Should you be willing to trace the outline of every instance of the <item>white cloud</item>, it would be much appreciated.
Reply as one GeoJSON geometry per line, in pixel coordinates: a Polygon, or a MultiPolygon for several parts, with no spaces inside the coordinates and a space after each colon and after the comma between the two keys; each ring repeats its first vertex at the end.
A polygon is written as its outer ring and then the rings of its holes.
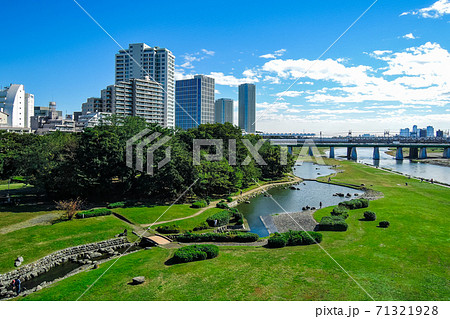
{"type": "Polygon", "coordinates": [[[221,94],[221,92],[219,90],[215,89],[215,94],[221,94]]]}
{"type": "Polygon", "coordinates": [[[179,67],[187,69],[194,69],[193,62],[198,62],[204,60],[205,58],[213,56],[216,52],[204,49],[201,49],[201,51],[193,53],[187,53],[182,56],[183,60],[184,58],[184,63],[177,66],[179,67]]]}
{"type": "Polygon", "coordinates": [[[401,16],[406,15],[418,15],[424,18],[439,18],[445,15],[446,14],[450,14],[450,0],[439,0],[431,5],[431,6],[424,8],[401,13],[401,16]]]}
{"type": "Polygon", "coordinates": [[[283,55],[286,51],[286,49],[281,49],[279,50],[278,50],[273,53],[265,54],[260,56],[260,58],[272,59],[276,59],[274,58],[279,57],[283,55]]]}
{"type": "Polygon", "coordinates": [[[411,33],[407,33],[409,34],[405,34],[402,38],[409,39],[416,39],[416,37],[411,33]]]}
{"type": "Polygon", "coordinates": [[[302,91],[287,91],[283,92],[280,92],[275,95],[279,97],[285,97],[283,96],[290,97],[295,97],[299,96],[304,92],[302,91]]]}
{"type": "Polygon", "coordinates": [[[237,86],[241,84],[248,83],[254,83],[259,82],[258,78],[256,77],[246,76],[243,78],[238,78],[233,75],[226,75],[222,72],[211,72],[209,76],[213,77],[215,79],[215,83],[219,85],[233,86],[237,86]]]}
{"type": "Polygon", "coordinates": [[[281,82],[279,78],[278,77],[270,76],[269,77],[268,75],[264,77],[263,81],[267,81],[271,83],[269,84],[280,84],[281,82]]]}
{"type": "Polygon", "coordinates": [[[204,49],[201,50],[201,51],[206,54],[212,56],[216,55],[215,54],[215,51],[204,49]]]}

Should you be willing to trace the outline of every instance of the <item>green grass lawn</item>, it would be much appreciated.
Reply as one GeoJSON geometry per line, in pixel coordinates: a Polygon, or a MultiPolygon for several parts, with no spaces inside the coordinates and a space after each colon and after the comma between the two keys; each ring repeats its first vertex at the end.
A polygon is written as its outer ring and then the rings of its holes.
{"type": "Polygon", "coordinates": [[[23,256],[26,264],[43,257],[55,251],[69,247],[113,238],[117,234],[127,228],[129,232],[129,240],[136,240],[135,236],[131,234],[132,229],[124,222],[113,216],[99,217],[63,222],[52,225],[40,226],[36,226],[17,230],[7,234],[0,235],[0,272],[11,271],[14,267],[14,261],[18,255],[23,256]]]}
{"type": "MultiPolygon", "coordinates": [[[[206,210],[202,213],[198,215],[191,218],[186,219],[172,222],[166,223],[167,225],[171,224],[175,224],[179,226],[182,230],[191,230],[196,226],[205,221],[210,216],[214,214],[223,210],[224,209],[215,208],[211,208],[206,210]]],[[[156,225],[151,228],[155,228],[160,225],[156,225]]]]}
{"type": "Polygon", "coordinates": [[[190,208],[190,204],[177,204],[179,205],[167,206],[147,206],[139,207],[119,208],[113,209],[113,211],[125,217],[131,221],[136,224],[150,224],[154,222],[162,215],[162,217],[157,221],[164,221],[189,216],[195,214],[199,209],[190,208]]]}
{"type": "MultiPolygon", "coordinates": [[[[323,232],[322,247],[327,250],[334,259],[377,300],[448,300],[450,296],[450,249],[448,236],[450,205],[450,189],[414,180],[356,163],[327,160],[330,164],[339,164],[346,172],[337,174],[332,181],[370,185],[376,190],[384,193],[385,198],[370,202],[369,210],[377,212],[377,222],[361,221],[364,209],[351,211],[348,220],[349,228],[347,232],[323,232]],[[376,227],[379,220],[389,220],[391,227],[384,229],[376,227]]],[[[156,248],[124,256],[107,272],[85,296],[82,300],[369,300],[368,296],[341,270],[339,266],[316,245],[269,249],[258,247],[220,247],[219,257],[211,260],[168,266],[163,263],[173,255],[173,249],[156,248]],[[140,275],[146,276],[147,281],[144,285],[134,286],[127,285],[131,278],[140,275]]],[[[75,300],[109,265],[103,264],[100,269],[82,273],[57,283],[50,287],[28,296],[26,300],[75,300]]],[[[331,208],[324,208],[315,214],[316,219],[329,214],[331,208]]],[[[7,247],[17,245],[11,242],[7,247]]]]}
{"type": "Polygon", "coordinates": [[[44,214],[55,213],[59,211],[50,211],[52,210],[46,211],[46,210],[31,212],[25,212],[21,211],[24,209],[16,209],[16,207],[10,207],[6,209],[8,210],[2,211],[0,208],[0,229],[4,227],[22,222],[26,221],[44,214]]]}

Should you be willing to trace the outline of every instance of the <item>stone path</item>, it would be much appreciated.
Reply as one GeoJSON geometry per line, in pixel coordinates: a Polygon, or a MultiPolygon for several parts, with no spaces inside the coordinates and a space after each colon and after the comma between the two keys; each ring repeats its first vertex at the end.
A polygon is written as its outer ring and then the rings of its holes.
{"type": "Polygon", "coordinates": [[[318,224],[313,217],[313,215],[316,210],[307,210],[301,212],[285,213],[281,214],[272,216],[274,224],[279,232],[286,232],[290,230],[294,230],[301,231],[299,230],[312,231],[315,229],[318,224]]]}
{"type": "Polygon", "coordinates": [[[25,221],[14,224],[1,228],[0,229],[0,234],[6,234],[20,229],[32,227],[38,225],[51,225],[52,221],[53,221],[57,219],[63,215],[63,213],[59,212],[53,212],[55,213],[50,213],[41,215],[25,221]]]}

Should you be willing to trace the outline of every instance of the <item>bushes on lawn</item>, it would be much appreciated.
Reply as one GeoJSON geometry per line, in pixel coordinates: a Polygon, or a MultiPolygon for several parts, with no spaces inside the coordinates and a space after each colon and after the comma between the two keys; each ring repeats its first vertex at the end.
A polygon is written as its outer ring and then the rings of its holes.
{"type": "Polygon", "coordinates": [[[227,202],[231,203],[233,200],[234,199],[230,196],[226,198],[227,202]]]}
{"type": "Polygon", "coordinates": [[[369,211],[365,211],[364,214],[364,219],[368,221],[374,221],[376,220],[376,216],[375,212],[369,211]]]}
{"type": "Polygon", "coordinates": [[[229,207],[227,203],[225,202],[220,202],[216,204],[217,209],[218,208],[225,209],[229,209],[229,207]]]}
{"type": "Polygon", "coordinates": [[[180,242],[254,242],[258,240],[259,236],[253,233],[238,232],[232,233],[212,233],[194,234],[189,232],[184,234],[177,236],[177,240],[180,242]]]}
{"type": "Polygon", "coordinates": [[[155,229],[160,233],[165,234],[176,234],[180,232],[180,228],[178,225],[172,224],[170,225],[165,225],[159,226],[155,229]]]}
{"type": "Polygon", "coordinates": [[[207,201],[203,200],[198,200],[200,201],[197,201],[191,204],[191,208],[202,208],[208,206],[207,201]]]}
{"type": "Polygon", "coordinates": [[[173,261],[176,263],[183,263],[201,260],[210,259],[217,257],[219,253],[219,248],[214,245],[194,245],[182,247],[176,250],[174,254],[173,261]]]}
{"type": "Polygon", "coordinates": [[[207,222],[209,226],[214,227],[219,226],[223,226],[228,224],[230,220],[230,212],[226,211],[221,211],[207,218],[206,222],[207,222]]]}
{"type": "Polygon", "coordinates": [[[332,216],[340,216],[344,218],[345,219],[347,219],[349,215],[348,213],[349,211],[346,207],[342,206],[338,206],[334,207],[332,212],[331,213],[332,216]]]}
{"type": "Polygon", "coordinates": [[[201,223],[193,228],[193,231],[197,231],[202,230],[210,228],[209,227],[208,223],[205,221],[201,223]]]}
{"type": "Polygon", "coordinates": [[[323,231],[346,231],[348,227],[348,225],[345,221],[341,216],[325,216],[324,218],[323,216],[319,224],[319,229],[323,231]]]}
{"type": "Polygon", "coordinates": [[[380,221],[379,223],[379,227],[384,228],[388,228],[390,225],[389,221],[380,221]]]}
{"type": "Polygon", "coordinates": [[[126,202],[122,201],[121,202],[117,202],[108,204],[107,207],[108,209],[121,208],[125,207],[126,206],[126,202]]]}
{"type": "Polygon", "coordinates": [[[367,208],[369,205],[369,200],[362,198],[358,198],[360,199],[355,199],[348,201],[346,201],[339,203],[339,206],[342,206],[352,210],[355,209],[363,208],[367,208]]]}
{"type": "Polygon", "coordinates": [[[105,208],[101,208],[97,209],[92,209],[87,211],[83,211],[76,214],[76,218],[80,219],[84,218],[88,218],[93,217],[110,215],[112,213],[109,209],[105,208]]]}
{"type": "Polygon", "coordinates": [[[308,245],[319,243],[322,241],[322,234],[317,232],[311,231],[294,231],[290,230],[290,231],[283,233],[276,233],[268,239],[268,247],[273,248],[280,248],[285,246],[289,246],[308,245]]]}

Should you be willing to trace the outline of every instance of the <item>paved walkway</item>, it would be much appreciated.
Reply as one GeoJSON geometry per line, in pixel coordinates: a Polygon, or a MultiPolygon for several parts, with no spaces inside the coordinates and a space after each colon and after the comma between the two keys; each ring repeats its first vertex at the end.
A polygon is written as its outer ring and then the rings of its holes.
{"type": "Polygon", "coordinates": [[[314,231],[318,223],[317,223],[313,217],[313,215],[316,210],[307,210],[305,211],[289,213],[283,213],[278,215],[272,216],[274,223],[279,233],[286,232],[290,230],[294,230],[299,231],[303,230],[306,231],[314,231]]]}

